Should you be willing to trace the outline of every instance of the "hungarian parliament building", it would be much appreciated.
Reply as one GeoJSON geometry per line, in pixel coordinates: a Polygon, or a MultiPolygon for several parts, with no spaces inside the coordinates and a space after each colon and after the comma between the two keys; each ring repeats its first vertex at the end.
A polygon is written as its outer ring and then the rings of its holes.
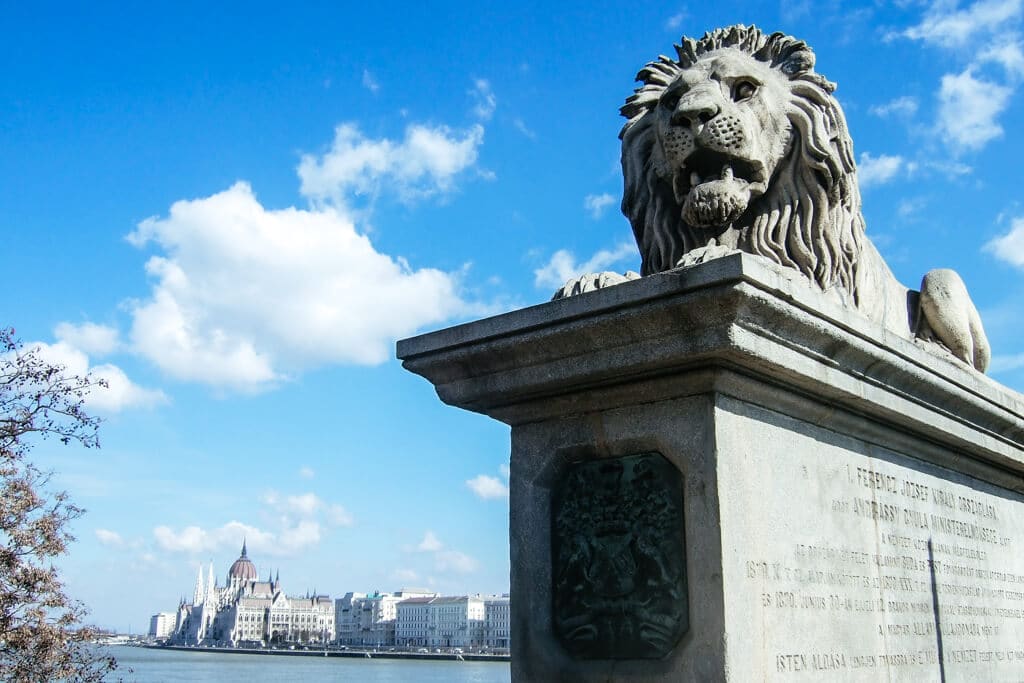
{"type": "Polygon", "coordinates": [[[211,562],[205,581],[200,566],[191,604],[182,599],[176,612],[162,612],[151,617],[150,635],[171,644],[201,646],[249,647],[284,643],[331,644],[356,647],[461,648],[508,650],[510,641],[510,602],[508,594],[497,596],[445,596],[425,590],[405,589],[390,593],[348,593],[336,600],[314,591],[303,596],[288,596],[282,589],[279,575],[260,581],[243,541],[240,557],[230,566],[224,586],[217,586],[211,562]]]}

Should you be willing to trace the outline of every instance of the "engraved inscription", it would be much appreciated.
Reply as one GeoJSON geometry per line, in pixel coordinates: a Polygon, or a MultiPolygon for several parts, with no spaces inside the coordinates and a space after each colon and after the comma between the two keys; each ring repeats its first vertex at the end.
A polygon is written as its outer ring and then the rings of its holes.
{"type": "MultiPolygon", "coordinates": [[[[774,535],[773,542],[742,558],[742,572],[757,609],[776,637],[772,654],[773,679],[796,675],[821,676],[829,672],[859,680],[873,680],[875,671],[907,671],[908,680],[967,680],[1024,680],[1024,563],[1019,553],[1024,507],[1016,494],[992,495],[991,489],[962,478],[949,480],[892,463],[850,460],[842,464],[837,459],[811,468],[807,487],[790,487],[784,499],[774,498],[774,510],[786,510],[797,523],[788,526],[789,533],[774,535]],[[844,624],[843,637],[830,630],[829,624],[844,624]],[[785,624],[801,624],[800,630],[786,632],[785,624]]],[[[792,471],[808,472],[804,463],[791,463],[792,471]]],[[[783,466],[778,460],[766,467],[783,466]]]]}
{"type": "Polygon", "coordinates": [[[567,650],[579,659],[633,659],[660,658],[670,652],[688,627],[681,480],[679,472],[660,454],[648,453],[619,458],[576,463],[569,468],[555,493],[552,510],[553,620],[556,633],[567,650]]]}

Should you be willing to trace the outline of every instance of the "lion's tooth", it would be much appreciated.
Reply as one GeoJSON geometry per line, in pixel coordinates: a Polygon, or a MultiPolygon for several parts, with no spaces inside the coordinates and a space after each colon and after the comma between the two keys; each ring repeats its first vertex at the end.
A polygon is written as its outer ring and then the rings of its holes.
{"type": "Polygon", "coordinates": [[[694,171],[695,172],[691,172],[690,179],[690,183],[693,188],[700,184],[700,178],[698,173],[694,171]]]}
{"type": "Polygon", "coordinates": [[[733,179],[734,175],[733,170],[730,165],[726,165],[722,167],[721,176],[721,180],[729,180],[733,179]]]}

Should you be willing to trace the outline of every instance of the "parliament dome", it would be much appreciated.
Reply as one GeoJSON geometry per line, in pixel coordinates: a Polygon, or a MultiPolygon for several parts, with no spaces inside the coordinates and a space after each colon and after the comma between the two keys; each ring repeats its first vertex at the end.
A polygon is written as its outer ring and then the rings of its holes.
{"type": "Polygon", "coordinates": [[[253,581],[257,580],[257,571],[252,561],[248,559],[246,545],[244,541],[243,544],[240,557],[232,564],[229,570],[228,577],[229,581],[236,579],[242,581],[253,581]]]}

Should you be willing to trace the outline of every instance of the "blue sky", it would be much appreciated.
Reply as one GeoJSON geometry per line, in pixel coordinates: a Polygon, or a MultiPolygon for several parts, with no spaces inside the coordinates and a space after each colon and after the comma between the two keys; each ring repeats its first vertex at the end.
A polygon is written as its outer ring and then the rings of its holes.
{"type": "Polygon", "coordinates": [[[1018,161],[1024,156],[1022,1],[903,2],[665,3],[394,3],[355,8],[353,3],[154,3],[141,10],[119,4],[7,3],[0,11],[0,229],[5,238],[0,263],[9,285],[0,321],[71,369],[108,377],[112,388],[89,401],[104,418],[101,451],[85,452],[44,442],[33,454],[89,513],[74,525],[79,539],[64,566],[72,592],[87,603],[97,624],[140,630],[149,615],[190,594],[198,563],[213,560],[221,578],[245,537],[260,572],[278,569],[290,593],[431,587],[444,592],[507,591],[507,427],[440,404],[428,383],[402,370],[393,357],[395,339],[545,300],[567,277],[584,271],[637,269],[640,261],[621,214],[617,108],[632,91],[634,73],[680,38],[740,21],[797,35],[816,49],[818,70],[837,83],[855,143],[869,234],[903,283],[914,287],[931,267],[959,269],[977,302],[994,348],[993,379],[1024,389],[1024,325],[1019,314],[1024,284],[1024,222],[1018,161]]]}

